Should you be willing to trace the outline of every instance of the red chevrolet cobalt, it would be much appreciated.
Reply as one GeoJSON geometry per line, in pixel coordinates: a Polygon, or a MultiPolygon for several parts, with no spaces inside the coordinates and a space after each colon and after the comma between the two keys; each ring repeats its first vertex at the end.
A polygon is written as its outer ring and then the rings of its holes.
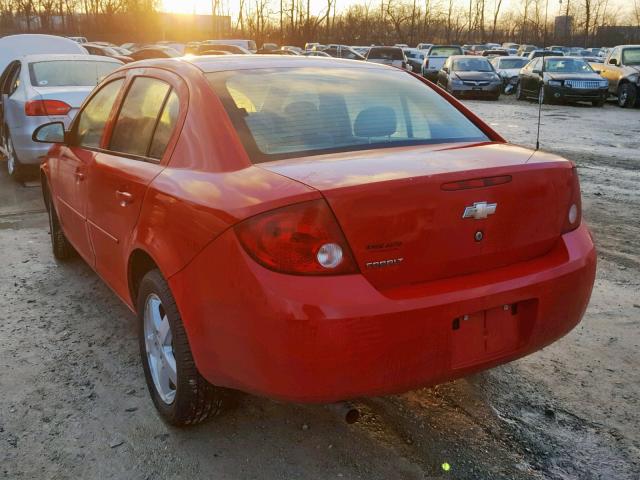
{"type": "Polygon", "coordinates": [[[458,378],[529,354],[560,338],[579,322],[588,304],[596,268],[595,248],[583,219],[576,166],[563,158],[511,145],[444,91],[405,71],[375,64],[323,58],[255,56],[228,56],[154,60],[126,65],[105,79],[87,100],[67,132],[60,123],[45,124],[34,133],[34,139],[55,144],[40,168],[55,257],[62,260],[77,252],[138,316],[141,357],[150,393],[161,415],[173,425],[196,424],[218,411],[225,387],[296,402],[328,402],[401,392],[458,378]]]}

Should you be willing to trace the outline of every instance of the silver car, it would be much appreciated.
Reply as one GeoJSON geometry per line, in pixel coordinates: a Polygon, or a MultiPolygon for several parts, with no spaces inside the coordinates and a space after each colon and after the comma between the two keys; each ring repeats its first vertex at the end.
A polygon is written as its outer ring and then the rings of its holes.
{"type": "Polygon", "coordinates": [[[456,97],[473,97],[486,98],[494,100],[498,100],[502,87],[503,81],[489,61],[487,57],[473,56],[455,55],[449,57],[438,74],[437,84],[456,97]]]}
{"type": "Polygon", "coordinates": [[[14,177],[19,177],[26,166],[39,164],[41,157],[47,153],[49,147],[44,144],[32,142],[32,133],[40,125],[54,121],[62,121],[68,127],[84,100],[100,80],[122,65],[120,61],[107,57],[69,54],[48,54],[46,55],[28,55],[10,62],[0,78],[0,136],[1,146],[6,157],[9,174],[14,177]]]}

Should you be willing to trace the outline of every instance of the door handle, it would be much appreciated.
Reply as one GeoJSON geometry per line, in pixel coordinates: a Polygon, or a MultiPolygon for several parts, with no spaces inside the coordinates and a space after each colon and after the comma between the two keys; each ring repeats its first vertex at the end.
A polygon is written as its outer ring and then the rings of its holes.
{"type": "Polygon", "coordinates": [[[116,197],[121,207],[125,207],[131,203],[132,203],[134,198],[132,194],[128,192],[120,190],[116,191],[116,197]]]}

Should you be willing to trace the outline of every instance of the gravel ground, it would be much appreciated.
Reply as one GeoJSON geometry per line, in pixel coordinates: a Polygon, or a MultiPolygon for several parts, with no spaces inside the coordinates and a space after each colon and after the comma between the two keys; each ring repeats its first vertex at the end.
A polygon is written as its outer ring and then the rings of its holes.
{"type": "MultiPolygon", "coordinates": [[[[581,172],[585,217],[593,229],[599,251],[599,270],[592,301],[583,322],[570,334],[542,351],[515,362],[466,379],[397,396],[359,401],[363,419],[350,427],[323,407],[285,404],[244,395],[211,423],[182,431],[166,426],[156,415],[147,394],[137,350],[133,316],[81,260],[59,265],[53,260],[38,186],[17,186],[0,174],[0,305],[3,316],[0,335],[0,478],[167,479],[180,478],[255,479],[426,479],[640,479],[640,247],[640,193],[640,112],[608,105],[603,108],[544,106],[541,148],[560,153],[576,161],[581,172]],[[447,473],[441,467],[445,461],[452,466],[447,473]]],[[[536,105],[505,98],[498,103],[469,101],[467,105],[513,142],[531,146],[535,141],[536,105]]]]}

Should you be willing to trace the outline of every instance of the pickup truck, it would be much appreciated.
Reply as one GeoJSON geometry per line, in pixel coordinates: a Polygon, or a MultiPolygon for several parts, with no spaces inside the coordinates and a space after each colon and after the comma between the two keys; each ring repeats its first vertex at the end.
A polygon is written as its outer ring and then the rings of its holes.
{"type": "Polygon", "coordinates": [[[630,108],[640,103],[640,45],[621,45],[612,49],[605,58],[603,64],[597,63],[593,63],[590,65],[609,81],[609,93],[616,96],[619,106],[625,108],[630,108]]]}
{"type": "Polygon", "coordinates": [[[448,58],[453,55],[463,55],[464,53],[461,46],[432,45],[428,50],[422,65],[422,75],[429,80],[435,82],[438,76],[438,73],[448,58]]]}

